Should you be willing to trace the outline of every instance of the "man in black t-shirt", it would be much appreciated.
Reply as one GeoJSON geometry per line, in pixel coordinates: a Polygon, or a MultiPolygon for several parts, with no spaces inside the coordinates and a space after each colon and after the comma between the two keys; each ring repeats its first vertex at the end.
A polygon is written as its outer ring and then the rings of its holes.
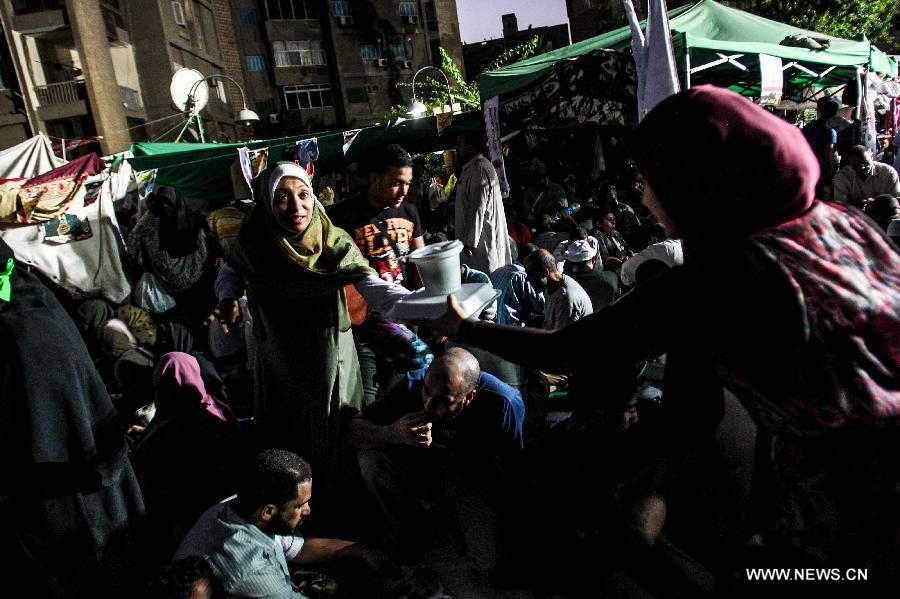
{"type": "MultiPolygon", "coordinates": [[[[393,144],[378,150],[365,164],[368,174],[369,184],[365,192],[336,205],[327,212],[336,225],[348,231],[371,266],[383,280],[413,289],[422,286],[418,274],[413,266],[404,260],[411,251],[425,246],[421,222],[417,209],[405,201],[412,179],[412,158],[400,145],[393,144]]],[[[366,341],[370,339],[361,315],[351,311],[354,322],[354,336],[364,388],[364,403],[368,405],[376,400],[380,388],[385,388],[393,373],[385,357],[366,341]]]]}
{"type": "Polygon", "coordinates": [[[403,264],[403,258],[412,251],[425,245],[420,217],[415,206],[404,201],[409,190],[412,179],[412,159],[408,153],[395,143],[378,151],[367,163],[369,185],[365,192],[336,205],[328,213],[334,223],[349,232],[370,264],[383,279],[415,288],[419,286],[417,274],[403,264]]]}

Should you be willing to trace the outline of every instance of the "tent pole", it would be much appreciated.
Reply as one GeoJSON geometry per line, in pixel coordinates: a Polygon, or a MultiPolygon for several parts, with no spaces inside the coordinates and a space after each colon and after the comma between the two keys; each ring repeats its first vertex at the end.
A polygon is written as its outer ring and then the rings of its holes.
{"type": "Polygon", "coordinates": [[[685,89],[689,89],[691,86],[691,63],[690,58],[689,49],[685,48],[685,89]]]}

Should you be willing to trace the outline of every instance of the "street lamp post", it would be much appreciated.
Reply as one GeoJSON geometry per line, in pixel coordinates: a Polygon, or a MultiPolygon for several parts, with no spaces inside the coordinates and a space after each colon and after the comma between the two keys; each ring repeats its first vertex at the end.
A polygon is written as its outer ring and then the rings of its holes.
{"type": "Polygon", "coordinates": [[[244,91],[239,83],[230,76],[221,74],[214,74],[198,80],[191,87],[185,105],[185,109],[188,114],[188,120],[178,137],[180,138],[192,118],[196,118],[201,143],[205,143],[204,129],[199,114],[199,110],[195,112],[195,101],[194,97],[198,88],[201,83],[207,83],[215,79],[224,79],[233,83],[240,92],[242,101],[242,108],[238,114],[237,123],[249,127],[252,123],[260,120],[258,115],[247,107],[246,98],[244,91]]]}
{"type": "Polygon", "coordinates": [[[453,101],[449,79],[444,71],[434,66],[429,65],[419,69],[413,76],[412,83],[413,95],[412,100],[407,113],[415,118],[422,116],[427,111],[427,107],[421,102],[417,100],[415,87],[416,77],[425,70],[431,69],[440,73],[443,77],[446,83],[447,89],[448,99],[451,115],[453,112],[453,101]]]}

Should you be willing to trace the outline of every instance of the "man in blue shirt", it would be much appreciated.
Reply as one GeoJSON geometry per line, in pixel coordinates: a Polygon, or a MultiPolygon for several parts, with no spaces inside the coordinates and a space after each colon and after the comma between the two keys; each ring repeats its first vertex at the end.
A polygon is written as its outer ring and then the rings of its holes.
{"type": "Polygon", "coordinates": [[[403,550],[426,538],[433,506],[442,505],[451,519],[450,524],[464,536],[465,553],[483,574],[494,569],[499,553],[497,514],[499,469],[523,447],[522,431],[525,409],[520,393],[493,376],[482,372],[474,356],[463,348],[454,347],[437,357],[429,368],[412,372],[383,399],[367,407],[349,423],[347,441],[359,450],[359,463],[364,481],[378,500],[403,550]]]}
{"type": "Polygon", "coordinates": [[[802,132],[819,162],[821,171],[820,178],[816,188],[817,196],[821,199],[827,199],[822,196],[824,185],[830,185],[836,170],[836,165],[834,161],[834,147],[837,142],[837,132],[832,128],[828,126],[828,122],[839,112],[841,105],[837,99],[829,98],[819,102],[817,120],[805,126],[802,132]]]}

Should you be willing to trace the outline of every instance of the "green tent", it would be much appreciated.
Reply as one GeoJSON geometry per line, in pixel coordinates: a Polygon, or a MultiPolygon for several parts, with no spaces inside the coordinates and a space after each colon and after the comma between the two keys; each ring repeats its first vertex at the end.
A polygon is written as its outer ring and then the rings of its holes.
{"type": "MultiPolygon", "coordinates": [[[[760,84],[758,54],[765,54],[781,58],[783,62],[786,86],[796,89],[842,85],[855,80],[857,67],[866,66],[885,77],[897,76],[897,63],[866,40],[852,41],[808,31],[719,4],[712,0],[701,0],[696,3],[671,10],[668,14],[677,64],[683,76],[688,70],[690,84],[712,83],[751,95],[758,95],[760,84]],[[826,39],[831,43],[826,49],[818,50],[781,45],[783,39],[797,35],[808,36],[817,40],[826,39]]],[[[517,91],[540,78],[558,61],[577,57],[595,49],[625,50],[631,47],[631,30],[627,26],[481,75],[478,81],[482,99],[517,91]]]]}
{"type": "Polygon", "coordinates": [[[127,159],[136,172],[157,169],[156,184],[180,189],[187,199],[199,204],[228,200],[233,197],[230,170],[238,155],[238,149],[244,147],[252,149],[268,148],[270,160],[278,160],[284,149],[303,139],[317,138],[320,156],[315,164],[317,173],[328,173],[358,160],[379,147],[393,143],[399,144],[411,152],[422,153],[446,149],[455,146],[455,135],[461,130],[480,129],[483,116],[479,110],[455,116],[451,125],[438,135],[435,116],[404,121],[392,127],[378,125],[361,129],[344,154],[344,131],[330,131],[304,135],[230,144],[200,143],[140,142],[132,145],[131,150],[134,156],[127,159]]]}

